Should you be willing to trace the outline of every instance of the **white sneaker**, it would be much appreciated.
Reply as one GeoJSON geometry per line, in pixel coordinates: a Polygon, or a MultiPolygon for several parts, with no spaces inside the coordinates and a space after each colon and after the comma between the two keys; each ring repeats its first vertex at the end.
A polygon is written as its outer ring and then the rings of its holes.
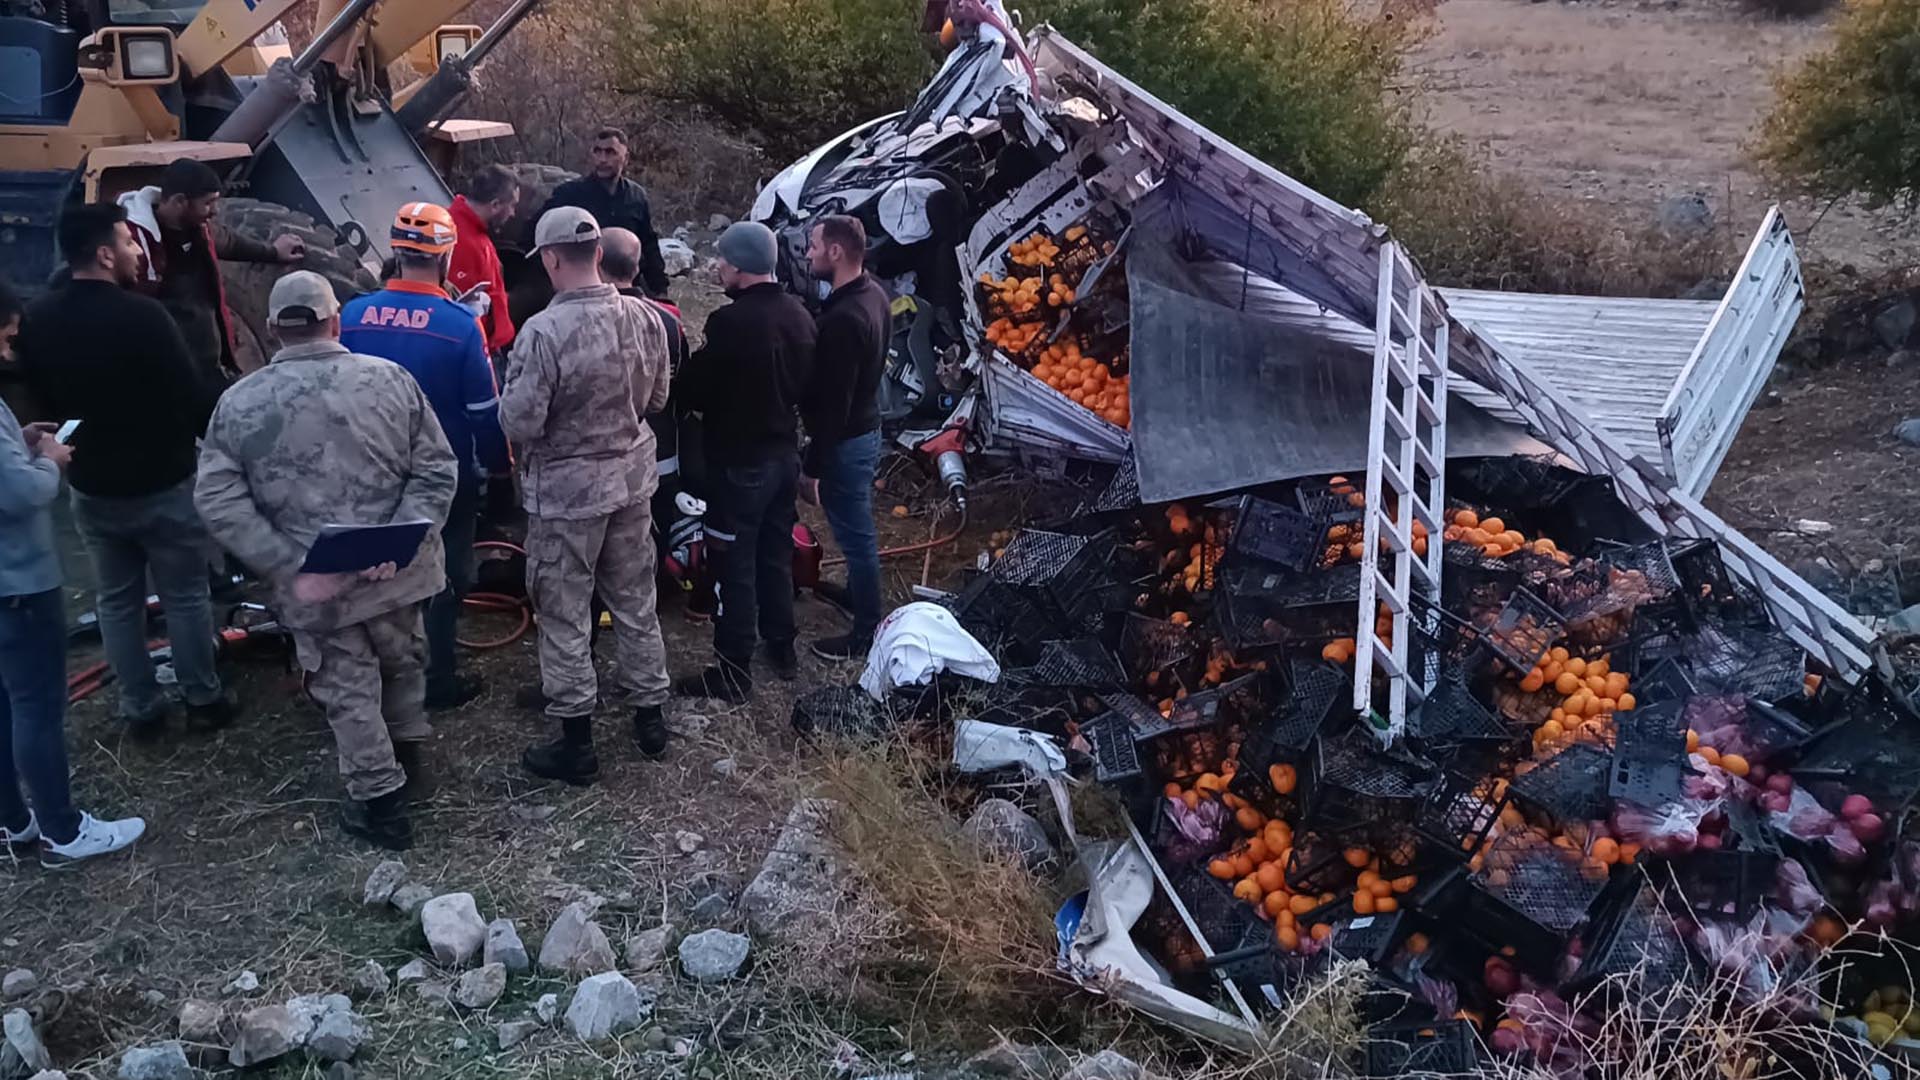
{"type": "Polygon", "coordinates": [[[34,813],[30,808],[28,822],[24,828],[18,831],[0,828],[0,847],[22,846],[37,843],[43,837],[34,813]]]}
{"type": "Polygon", "coordinates": [[[83,811],[79,831],[70,843],[58,844],[43,838],[41,861],[43,866],[56,867],[71,864],[124,849],[139,840],[147,828],[144,819],[135,817],[113,821],[102,821],[83,811]]]}

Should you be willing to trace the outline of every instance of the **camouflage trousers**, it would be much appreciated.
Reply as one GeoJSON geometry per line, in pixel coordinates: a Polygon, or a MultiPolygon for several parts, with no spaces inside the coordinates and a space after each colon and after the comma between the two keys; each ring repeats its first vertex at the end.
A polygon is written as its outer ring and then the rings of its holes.
{"type": "Polygon", "coordinates": [[[335,737],[340,769],[350,799],[364,801],[401,789],[407,778],[394,753],[394,742],[427,739],[431,733],[425,713],[425,637],[421,605],[411,604],[356,624],[325,632],[293,631],[293,637],[309,695],[322,708],[335,737]]]}
{"type": "Polygon", "coordinates": [[[615,690],[637,707],[665,703],[669,693],[665,648],[657,613],[656,550],[651,531],[651,506],[643,500],[610,514],[573,521],[529,516],[526,546],[528,593],[537,616],[542,688],[548,701],[547,716],[558,719],[591,715],[597,703],[597,681],[592,656],[593,598],[596,592],[610,613],[615,641],[615,690]]]}

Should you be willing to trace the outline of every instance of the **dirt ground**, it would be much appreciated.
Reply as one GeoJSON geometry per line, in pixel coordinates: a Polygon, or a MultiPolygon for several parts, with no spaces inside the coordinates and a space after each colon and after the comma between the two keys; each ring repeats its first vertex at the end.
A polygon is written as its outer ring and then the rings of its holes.
{"type": "MultiPolygon", "coordinates": [[[[1550,190],[1612,206],[1634,227],[1648,220],[1662,198],[1696,192],[1704,194],[1720,220],[1749,233],[1779,195],[1756,171],[1747,153],[1757,125],[1771,106],[1775,73],[1822,43],[1827,33],[1827,18],[1783,20],[1751,13],[1731,0],[1569,3],[1562,0],[1447,0],[1439,6],[1437,31],[1415,57],[1412,70],[1433,92],[1431,118],[1438,127],[1484,145],[1497,165],[1550,190]]],[[[1798,243],[1809,253],[1866,268],[1913,262],[1920,232],[1889,214],[1793,201],[1785,206],[1798,243]]]]}

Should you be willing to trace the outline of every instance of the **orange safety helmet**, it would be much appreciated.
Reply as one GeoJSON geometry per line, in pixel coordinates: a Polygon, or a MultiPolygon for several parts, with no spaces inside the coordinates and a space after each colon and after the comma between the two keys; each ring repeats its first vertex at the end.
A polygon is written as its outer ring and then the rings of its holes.
{"type": "Polygon", "coordinates": [[[392,248],[403,248],[432,255],[443,255],[452,251],[456,244],[457,230],[450,212],[442,206],[425,202],[412,202],[402,206],[397,213],[392,226],[390,237],[392,248]]]}

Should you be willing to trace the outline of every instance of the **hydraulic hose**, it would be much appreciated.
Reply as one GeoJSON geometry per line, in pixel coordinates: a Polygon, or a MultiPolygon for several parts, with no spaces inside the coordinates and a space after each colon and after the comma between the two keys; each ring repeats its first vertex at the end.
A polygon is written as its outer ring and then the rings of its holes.
{"type": "MultiPolygon", "coordinates": [[[[503,648],[520,640],[532,626],[532,607],[529,599],[496,593],[477,592],[468,594],[463,601],[463,608],[486,612],[518,612],[519,619],[515,628],[501,638],[477,641],[458,638],[458,644],[477,651],[482,651],[503,648]]],[[[504,551],[524,557],[526,553],[523,547],[506,541],[481,541],[474,544],[474,551],[504,551]]]]}

